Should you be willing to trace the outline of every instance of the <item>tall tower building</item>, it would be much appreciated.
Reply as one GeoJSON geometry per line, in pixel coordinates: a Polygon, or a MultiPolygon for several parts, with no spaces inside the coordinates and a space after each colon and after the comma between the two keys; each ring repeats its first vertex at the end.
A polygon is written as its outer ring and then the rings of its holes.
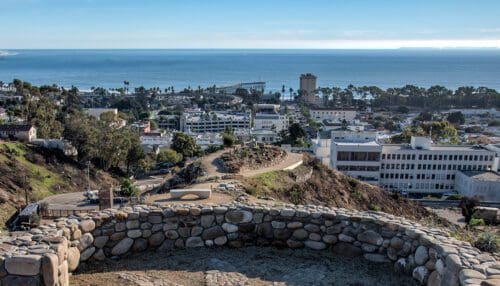
{"type": "Polygon", "coordinates": [[[300,88],[303,97],[307,103],[314,104],[316,103],[316,98],[315,94],[316,88],[316,83],[317,77],[310,73],[306,73],[308,74],[302,74],[300,77],[300,88]]]}

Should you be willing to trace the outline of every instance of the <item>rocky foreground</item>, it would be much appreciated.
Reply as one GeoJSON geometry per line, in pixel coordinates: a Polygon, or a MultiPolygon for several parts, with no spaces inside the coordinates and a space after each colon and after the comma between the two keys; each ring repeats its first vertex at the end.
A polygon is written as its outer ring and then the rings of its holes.
{"type": "Polygon", "coordinates": [[[227,204],[223,205],[179,205],[164,208],[142,205],[119,210],[110,209],[73,218],[60,218],[53,224],[34,229],[29,232],[12,233],[12,237],[3,238],[0,247],[2,285],[68,285],[70,273],[89,263],[135,257],[136,253],[152,250],[161,253],[170,253],[179,249],[212,248],[217,251],[224,247],[272,246],[280,248],[299,249],[303,248],[348,256],[359,256],[371,263],[391,263],[398,273],[404,273],[424,285],[499,285],[500,266],[495,257],[480,251],[468,243],[454,239],[443,230],[426,227],[418,223],[381,212],[361,211],[314,206],[290,205],[227,204]]]}

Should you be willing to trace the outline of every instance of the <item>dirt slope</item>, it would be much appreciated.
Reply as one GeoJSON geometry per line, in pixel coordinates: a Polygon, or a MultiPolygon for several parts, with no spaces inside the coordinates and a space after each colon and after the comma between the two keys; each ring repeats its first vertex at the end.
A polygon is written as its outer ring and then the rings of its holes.
{"type": "MultiPolygon", "coordinates": [[[[37,201],[53,194],[81,191],[87,187],[86,170],[84,166],[80,166],[77,162],[61,153],[56,151],[39,148],[22,143],[0,141],[0,211],[0,227],[3,227],[4,223],[19,205],[24,205],[26,193],[29,201],[37,201]]],[[[90,182],[92,188],[98,187],[96,186],[106,187],[117,183],[108,173],[91,171],[90,182]]]]}
{"type": "Polygon", "coordinates": [[[304,164],[300,167],[293,171],[279,171],[269,172],[250,178],[244,178],[243,182],[248,193],[258,197],[265,196],[296,204],[312,204],[355,209],[381,211],[413,219],[419,219],[431,215],[425,208],[419,206],[415,203],[395,195],[391,195],[377,187],[355,180],[325,166],[310,156],[305,156],[304,164]]]}

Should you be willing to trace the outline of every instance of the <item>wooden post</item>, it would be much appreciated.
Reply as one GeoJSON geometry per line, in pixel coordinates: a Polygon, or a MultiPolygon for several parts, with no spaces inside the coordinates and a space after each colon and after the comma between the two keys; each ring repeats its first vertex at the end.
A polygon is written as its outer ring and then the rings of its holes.
{"type": "Polygon", "coordinates": [[[101,210],[114,207],[113,206],[113,191],[110,187],[110,189],[104,190],[99,191],[99,209],[101,210]]]}

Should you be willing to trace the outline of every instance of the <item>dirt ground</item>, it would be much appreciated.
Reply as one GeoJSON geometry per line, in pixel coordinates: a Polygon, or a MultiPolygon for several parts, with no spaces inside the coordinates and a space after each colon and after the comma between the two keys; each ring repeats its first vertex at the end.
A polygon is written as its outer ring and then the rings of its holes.
{"type": "Polygon", "coordinates": [[[392,271],[392,264],[377,264],[369,262],[361,257],[353,258],[339,256],[327,251],[298,250],[251,247],[239,249],[222,248],[206,249],[207,248],[180,250],[170,253],[146,252],[134,255],[121,260],[100,262],[81,266],[78,271],[70,279],[71,285],[81,286],[86,285],[112,285],[129,286],[136,285],[155,286],[178,285],[205,285],[209,286],[224,285],[335,285],[367,286],[417,285],[411,277],[401,276],[392,271]]]}

